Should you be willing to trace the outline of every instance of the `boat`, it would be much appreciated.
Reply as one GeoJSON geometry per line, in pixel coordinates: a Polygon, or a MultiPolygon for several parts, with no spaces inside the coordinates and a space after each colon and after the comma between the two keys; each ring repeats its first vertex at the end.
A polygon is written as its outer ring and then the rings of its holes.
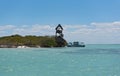
{"type": "Polygon", "coordinates": [[[74,43],[70,42],[68,43],[67,47],[85,47],[85,46],[84,42],[79,43],[77,40],[76,42],[72,42],[74,43]]]}

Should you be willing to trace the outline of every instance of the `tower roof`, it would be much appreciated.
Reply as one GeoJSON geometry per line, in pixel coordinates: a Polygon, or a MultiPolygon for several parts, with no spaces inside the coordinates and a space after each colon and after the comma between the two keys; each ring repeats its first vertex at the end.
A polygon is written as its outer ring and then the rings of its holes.
{"type": "Polygon", "coordinates": [[[60,25],[62,24],[58,24],[58,27],[57,25],[56,29],[57,31],[59,27],[60,28],[63,30],[62,26],[60,25]]]}

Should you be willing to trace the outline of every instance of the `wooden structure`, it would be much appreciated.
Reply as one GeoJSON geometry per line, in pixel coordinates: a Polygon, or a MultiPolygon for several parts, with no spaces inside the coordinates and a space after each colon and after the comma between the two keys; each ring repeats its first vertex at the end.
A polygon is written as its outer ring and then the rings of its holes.
{"type": "Polygon", "coordinates": [[[59,25],[55,28],[56,32],[55,36],[57,45],[57,47],[64,47],[66,44],[66,42],[63,37],[64,37],[64,35],[62,31],[63,31],[63,26],[62,28],[61,24],[57,24],[59,25]]]}

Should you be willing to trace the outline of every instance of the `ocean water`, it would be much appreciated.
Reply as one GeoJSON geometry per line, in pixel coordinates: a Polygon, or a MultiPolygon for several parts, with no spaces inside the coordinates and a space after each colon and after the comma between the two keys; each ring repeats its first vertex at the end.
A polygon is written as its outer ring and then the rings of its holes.
{"type": "Polygon", "coordinates": [[[10,49],[4,48],[0,48],[0,76],[120,76],[120,45],[114,45],[110,44],[112,45],[85,45],[87,46],[85,48],[77,47],[53,48],[28,48],[24,49],[20,48],[8,48],[10,49]]]}

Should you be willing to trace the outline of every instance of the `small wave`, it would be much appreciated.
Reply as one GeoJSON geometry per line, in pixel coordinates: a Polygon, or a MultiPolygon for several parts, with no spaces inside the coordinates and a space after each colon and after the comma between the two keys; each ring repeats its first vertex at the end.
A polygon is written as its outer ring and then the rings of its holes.
{"type": "Polygon", "coordinates": [[[120,54],[120,49],[78,49],[80,50],[70,51],[65,51],[61,53],[70,54],[120,54]]]}

